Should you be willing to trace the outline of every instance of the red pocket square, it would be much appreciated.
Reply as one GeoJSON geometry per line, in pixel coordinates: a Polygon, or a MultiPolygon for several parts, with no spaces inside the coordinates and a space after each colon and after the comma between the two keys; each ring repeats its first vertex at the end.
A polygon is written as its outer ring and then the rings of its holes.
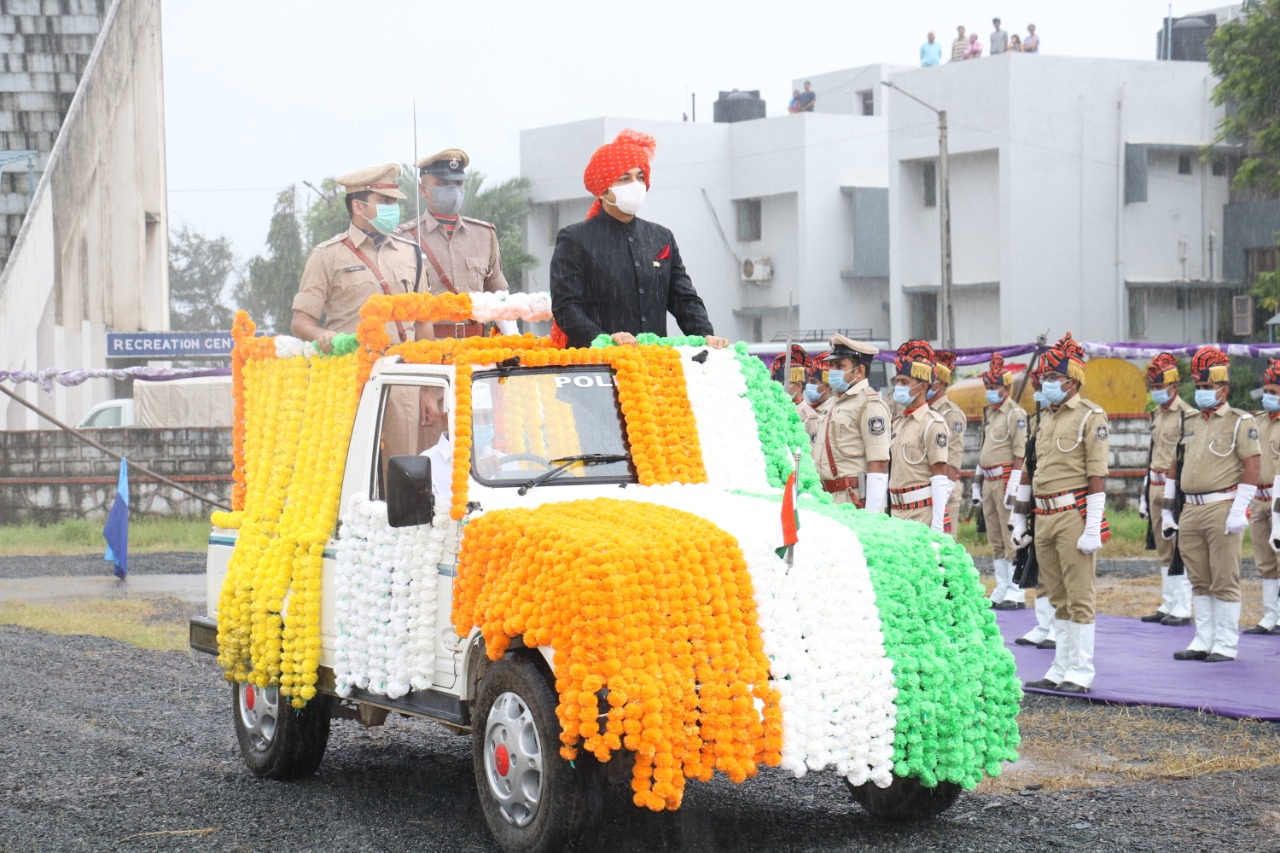
{"type": "Polygon", "coordinates": [[[663,246],[663,247],[654,260],[659,261],[669,259],[671,255],[671,246],[668,244],[663,246]]]}

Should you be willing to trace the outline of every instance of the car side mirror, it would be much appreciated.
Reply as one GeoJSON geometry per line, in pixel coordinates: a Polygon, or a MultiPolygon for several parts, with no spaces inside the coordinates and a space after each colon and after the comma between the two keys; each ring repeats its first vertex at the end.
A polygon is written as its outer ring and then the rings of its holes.
{"type": "Polygon", "coordinates": [[[430,524],[433,518],[434,500],[432,489],[431,462],[427,457],[415,456],[394,456],[389,460],[386,485],[388,522],[390,527],[397,528],[430,524]]]}

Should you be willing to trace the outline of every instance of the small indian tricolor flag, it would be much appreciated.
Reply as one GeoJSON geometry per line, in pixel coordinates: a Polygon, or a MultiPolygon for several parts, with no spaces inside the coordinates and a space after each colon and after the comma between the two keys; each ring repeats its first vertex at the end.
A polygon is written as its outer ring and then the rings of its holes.
{"type": "Polygon", "coordinates": [[[799,517],[796,501],[796,473],[794,469],[789,476],[784,489],[781,510],[781,521],[783,537],[783,546],[775,550],[778,556],[785,559],[788,549],[798,541],[799,517]]]}

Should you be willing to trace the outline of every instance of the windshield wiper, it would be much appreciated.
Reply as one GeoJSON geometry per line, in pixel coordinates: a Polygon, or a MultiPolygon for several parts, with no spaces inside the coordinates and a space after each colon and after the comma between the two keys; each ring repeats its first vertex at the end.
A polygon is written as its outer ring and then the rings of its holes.
{"type": "Polygon", "coordinates": [[[545,472],[520,486],[517,494],[524,495],[532,488],[552,479],[576,463],[587,465],[605,464],[615,462],[627,461],[630,457],[625,454],[581,454],[548,460],[553,463],[562,463],[557,466],[545,472]]]}

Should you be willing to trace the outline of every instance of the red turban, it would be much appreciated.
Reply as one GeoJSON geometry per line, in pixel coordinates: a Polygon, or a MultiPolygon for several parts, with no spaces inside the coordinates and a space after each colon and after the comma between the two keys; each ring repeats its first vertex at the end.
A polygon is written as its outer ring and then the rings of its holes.
{"type": "Polygon", "coordinates": [[[1280,385],[1280,359],[1274,359],[1269,361],[1268,365],[1263,374],[1263,385],[1280,385]]]}
{"type": "Polygon", "coordinates": [[[919,340],[913,340],[903,344],[898,348],[894,362],[896,375],[905,375],[929,383],[935,381],[935,372],[934,365],[935,355],[931,346],[927,341],[919,340]]]}
{"type": "Polygon", "coordinates": [[[1003,356],[998,352],[994,352],[991,357],[991,366],[989,371],[985,372],[981,375],[982,381],[987,385],[1010,385],[1012,382],[1012,373],[1005,368],[1003,356]]]}
{"type": "Polygon", "coordinates": [[[591,195],[597,197],[587,215],[588,219],[600,212],[601,204],[598,197],[606,192],[618,178],[636,167],[643,168],[643,180],[647,189],[650,185],[650,163],[656,148],[656,142],[653,137],[630,129],[623,129],[613,141],[598,148],[591,158],[584,173],[584,186],[591,195]]]}
{"type": "Polygon", "coordinates": [[[1209,346],[1205,346],[1198,349],[1191,359],[1191,371],[1193,379],[1196,383],[1209,382],[1229,382],[1229,357],[1219,349],[1209,346]]]}
{"type": "Polygon", "coordinates": [[[957,359],[957,353],[943,350],[935,350],[935,370],[938,380],[945,384],[950,383],[957,359]]]}
{"type": "Polygon", "coordinates": [[[1179,381],[1179,373],[1176,358],[1168,352],[1158,354],[1152,359],[1147,368],[1146,375],[1148,382],[1159,385],[1167,384],[1179,381]]]}
{"type": "Polygon", "coordinates": [[[806,379],[807,369],[809,365],[809,357],[806,351],[798,344],[793,344],[791,350],[790,377],[784,377],[787,357],[785,352],[776,356],[771,366],[771,375],[774,380],[783,384],[792,383],[804,383],[806,379]]]}
{"type": "Polygon", "coordinates": [[[1083,384],[1085,377],[1084,350],[1072,337],[1070,331],[1056,343],[1054,347],[1044,354],[1041,360],[1042,364],[1041,375],[1051,371],[1063,374],[1069,378],[1083,384]]]}

